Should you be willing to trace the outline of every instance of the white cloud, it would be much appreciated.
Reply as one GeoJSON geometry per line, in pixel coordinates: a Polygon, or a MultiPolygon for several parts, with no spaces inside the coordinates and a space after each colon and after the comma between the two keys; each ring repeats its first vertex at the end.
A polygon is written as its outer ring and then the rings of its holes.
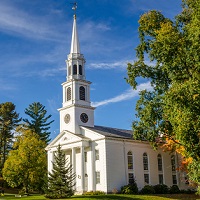
{"type": "Polygon", "coordinates": [[[97,107],[104,105],[108,105],[107,104],[119,102],[131,99],[137,96],[138,96],[139,92],[145,89],[149,90],[153,89],[152,88],[150,84],[150,82],[146,82],[148,83],[143,83],[139,85],[138,84],[137,90],[129,89],[123,93],[115,97],[105,100],[98,102],[92,102],[92,106],[97,107]]]}
{"type": "Polygon", "coordinates": [[[16,90],[16,85],[11,84],[10,82],[5,82],[7,81],[0,80],[0,91],[7,91],[12,90],[16,90]]]}
{"type": "Polygon", "coordinates": [[[107,24],[101,23],[100,23],[96,25],[97,29],[99,29],[103,31],[107,31],[111,30],[111,26],[110,28],[107,24]]]}
{"type": "Polygon", "coordinates": [[[104,69],[102,70],[109,69],[117,69],[115,68],[122,69],[126,69],[127,67],[127,63],[131,63],[131,61],[123,60],[125,61],[118,61],[114,62],[110,63],[112,62],[108,63],[104,62],[100,63],[90,63],[88,67],[90,69],[104,69]]]}
{"type": "Polygon", "coordinates": [[[34,16],[29,14],[10,5],[5,4],[1,4],[0,7],[0,30],[11,34],[17,34],[22,35],[26,37],[29,37],[37,39],[43,39],[58,40],[58,38],[62,37],[59,32],[55,32],[55,27],[53,28],[44,17],[34,16]]]}

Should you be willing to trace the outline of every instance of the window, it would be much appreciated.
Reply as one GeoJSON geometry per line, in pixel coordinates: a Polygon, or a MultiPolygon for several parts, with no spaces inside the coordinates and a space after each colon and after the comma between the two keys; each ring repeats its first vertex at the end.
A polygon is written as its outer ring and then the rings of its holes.
{"type": "Polygon", "coordinates": [[[130,184],[134,183],[134,174],[133,173],[129,173],[128,175],[129,183],[130,184]]]}
{"type": "Polygon", "coordinates": [[[73,75],[76,75],[77,73],[77,65],[75,63],[73,66],[73,75]]]}
{"type": "Polygon", "coordinates": [[[149,184],[149,174],[144,174],[144,180],[145,184],[149,184]]]}
{"type": "Polygon", "coordinates": [[[159,184],[163,184],[163,174],[159,174],[159,184]]]}
{"type": "Polygon", "coordinates": [[[79,65],[79,74],[82,75],[82,65],[79,65]]]}
{"type": "Polygon", "coordinates": [[[175,172],[176,170],[175,157],[173,154],[171,157],[171,160],[172,172],[175,172]]]}
{"type": "Polygon", "coordinates": [[[98,160],[99,160],[99,150],[95,150],[95,159],[98,160]]]}
{"type": "Polygon", "coordinates": [[[177,182],[176,175],[172,175],[172,179],[173,185],[177,185],[177,182]]]}
{"type": "Polygon", "coordinates": [[[158,171],[162,171],[162,158],[160,154],[159,153],[157,157],[158,165],[158,171]]]}
{"type": "Polygon", "coordinates": [[[127,154],[128,164],[128,169],[133,169],[133,159],[132,152],[129,151],[127,154]]]}
{"type": "Polygon", "coordinates": [[[87,163],[87,152],[84,152],[85,163],[86,161],[87,163]]]}
{"type": "Polygon", "coordinates": [[[85,100],[85,89],[82,85],[79,89],[79,96],[80,100],[85,100]]]}
{"type": "Polygon", "coordinates": [[[68,76],[72,75],[71,74],[71,66],[69,66],[68,69],[68,76]]]}
{"type": "Polygon", "coordinates": [[[68,87],[67,90],[67,101],[71,100],[71,87],[68,87]]]}
{"type": "Polygon", "coordinates": [[[100,172],[98,170],[96,173],[96,184],[99,184],[100,182],[100,172]]]}
{"type": "Polygon", "coordinates": [[[143,166],[144,170],[148,170],[148,158],[147,153],[144,153],[143,156],[143,166]]]}

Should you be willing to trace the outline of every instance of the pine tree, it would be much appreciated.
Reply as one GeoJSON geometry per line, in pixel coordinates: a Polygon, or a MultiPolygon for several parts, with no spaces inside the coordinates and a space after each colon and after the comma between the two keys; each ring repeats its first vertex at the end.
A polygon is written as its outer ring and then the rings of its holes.
{"type": "Polygon", "coordinates": [[[0,103],[0,175],[3,168],[9,151],[11,150],[13,141],[13,137],[14,131],[17,126],[21,120],[21,118],[19,118],[19,114],[17,113],[15,109],[15,105],[11,102],[0,103]]]}
{"type": "Polygon", "coordinates": [[[30,104],[28,108],[25,109],[25,114],[30,115],[28,116],[32,119],[31,120],[27,119],[23,119],[23,120],[26,124],[25,125],[26,127],[32,130],[39,135],[41,140],[45,141],[47,144],[49,141],[50,132],[47,131],[50,129],[49,125],[54,122],[54,120],[47,122],[51,117],[51,115],[46,116],[47,112],[47,110],[45,110],[45,106],[38,102],[33,102],[35,103],[30,104]]]}
{"type": "Polygon", "coordinates": [[[74,192],[73,189],[73,185],[74,187],[75,183],[74,181],[76,176],[75,173],[72,172],[72,166],[67,160],[64,153],[61,149],[61,146],[59,145],[55,154],[53,163],[53,167],[52,172],[49,173],[48,182],[48,187],[46,193],[46,197],[49,198],[53,198],[57,199],[62,198],[66,198],[72,196],[74,192]]]}

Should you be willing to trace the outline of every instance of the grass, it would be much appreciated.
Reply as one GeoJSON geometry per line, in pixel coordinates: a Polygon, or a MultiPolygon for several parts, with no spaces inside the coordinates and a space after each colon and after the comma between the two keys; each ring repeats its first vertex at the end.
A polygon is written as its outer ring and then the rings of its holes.
{"type": "MultiPolygon", "coordinates": [[[[115,194],[117,195],[106,195],[88,196],[74,196],[70,198],[66,199],[69,200],[84,200],[82,199],[89,200],[195,200],[199,199],[200,200],[200,197],[195,195],[181,194],[176,194],[170,195],[172,194],[164,195],[121,195],[115,194]]],[[[0,196],[0,200],[7,200],[5,199],[15,200],[19,199],[26,200],[43,200],[47,199],[43,196],[41,195],[35,195],[24,197],[15,197],[15,195],[5,194],[5,196],[0,196]]]]}

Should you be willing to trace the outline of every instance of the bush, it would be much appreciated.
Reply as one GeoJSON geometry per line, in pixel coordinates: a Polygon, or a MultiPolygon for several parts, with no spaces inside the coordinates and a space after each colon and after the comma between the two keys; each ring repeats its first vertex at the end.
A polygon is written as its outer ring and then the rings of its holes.
{"type": "Polygon", "coordinates": [[[169,188],[169,193],[173,194],[177,194],[180,193],[180,190],[178,186],[176,185],[174,185],[169,188]]]}
{"type": "Polygon", "coordinates": [[[121,193],[124,194],[138,194],[138,188],[136,183],[134,181],[134,183],[126,185],[122,187],[121,188],[121,193]]]}
{"type": "Polygon", "coordinates": [[[155,191],[153,186],[149,185],[145,185],[140,192],[142,194],[155,194],[155,191]]]}
{"type": "Polygon", "coordinates": [[[158,184],[154,186],[153,185],[156,194],[165,194],[169,193],[169,189],[167,185],[163,184],[158,184]]]}
{"type": "Polygon", "coordinates": [[[49,193],[44,195],[46,196],[44,197],[51,199],[62,199],[71,197],[73,194],[69,195],[56,193],[49,193]]]}
{"type": "Polygon", "coordinates": [[[196,190],[189,189],[185,190],[184,189],[179,191],[181,192],[179,193],[184,194],[195,194],[196,192],[196,190]]]}

